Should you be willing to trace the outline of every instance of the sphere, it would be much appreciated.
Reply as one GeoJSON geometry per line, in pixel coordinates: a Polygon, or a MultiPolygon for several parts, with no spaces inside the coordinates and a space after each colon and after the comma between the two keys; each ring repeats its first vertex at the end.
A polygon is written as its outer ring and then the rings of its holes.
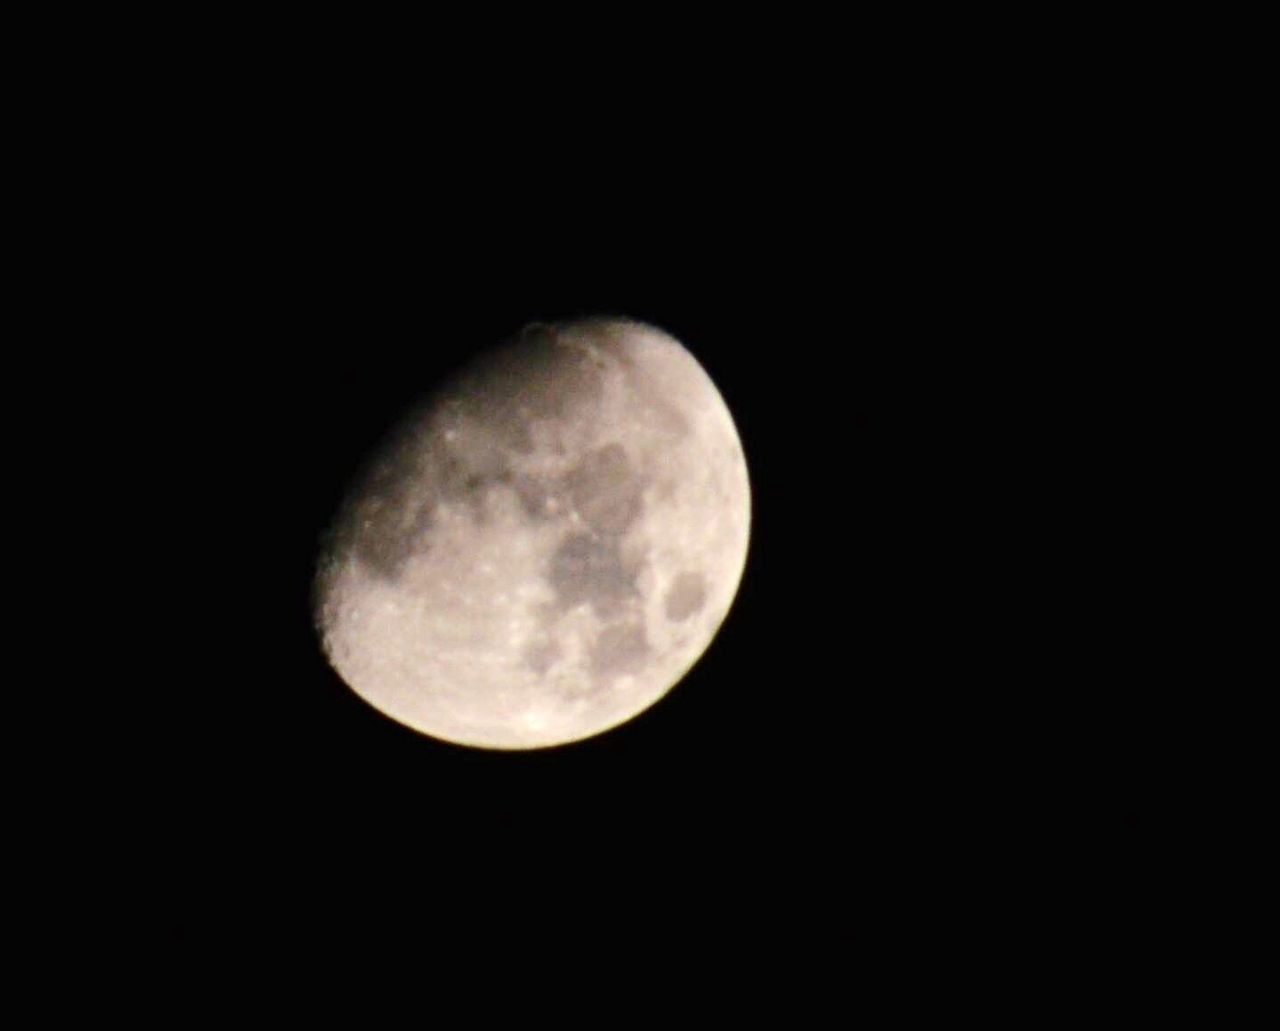
{"type": "Polygon", "coordinates": [[[515,340],[479,358],[411,411],[370,460],[351,488],[321,549],[316,578],[315,617],[323,648],[334,669],[357,694],[386,715],[429,736],[464,745],[501,749],[540,748],[586,738],[623,723],[661,699],[703,655],[728,614],[744,569],[750,528],[750,492],[743,450],[732,417],[709,375],[678,341],[652,326],[622,319],[586,319],[525,328],[515,340]]]}

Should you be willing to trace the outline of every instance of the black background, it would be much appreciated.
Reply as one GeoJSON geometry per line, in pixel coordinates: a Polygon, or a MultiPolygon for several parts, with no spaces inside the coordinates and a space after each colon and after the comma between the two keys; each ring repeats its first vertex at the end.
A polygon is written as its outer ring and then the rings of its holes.
{"type": "Polygon", "coordinates": [[[1071,675],[1072,657],[1040,642],[1052,614],[1031,600],[1058,560],[1029,523],[1036,507],[1021,446],[994,459],[970,368],[975,302],[876,234],[856,236],[834,208],[769,230],[733,216],[693,234],[685,224],[702,205],[668,196],[666,221],[615,220],[612,207],[468,244],[471,226],[405,248],[386,231],[334,236],[318,251],[239,267],[226,289],[260,294],[220,310],[201,360],[199,454],[209,462],[193,499],[209,542],[174,567],[179,597],[188,597],[191,559],[202,572],[200,631],[174,681],[180,725],[155,728],[178,774],[160,789],[177,824],[179,865],[160,928],[186,947],[242,940],[246,924],[292,936],[349,925],[413,928],[413,911],[484,936],[496,925],[554,936],[703,936],[747,952],[795,935],[823,956],[895,938],[920,919],[952,926],[936,907],[973,905],[989,885],[1003,892],[1027,871],[1026,849],[1043,858],[1078,846],[1081,822],[1123,820],[1129,801],[1109,778],[1114,717],[1071,675]],[[740,595],[708,655],[667,699],[627,725],[580,744],[528,754],[470,751],[418,735],[365,706],[324,662],[311,622],[309,593],[317,540],[358,463],[403,408],[473,352],[508,337],[529,320],[617,313],[656,323],[685,342],[718,384],[740,427],[754,491],[753,539],[740,595]]]}
{"type": "MultiPolygon", "coordinates": [[[[138,469],[163,500],[145,529],[163,562],[147,587],[165,637],[156,657],[157,696],[130,728],[144,747],[128,749],[151,901],[146,920],[156,939],[181,957],[328,946],[538,950],[572,940],[576,962],[607,961],[623,948],[657,956],[769,957],[897,970],[921,948],[961,949],[1001,919],[1011,928],[1069,897],[1138,824],[1137,786],[1128,747],[1138,696],[1119,671],[1089,667],[1076,643],[1117,632],[1114,621],[1076,607],[1088,525],[1100,515],[1074,492],[1089,416],[1057,417],[1076,380],[1113,370],[1095,328],[1120,289],[1114,269],[1140,229],[1102,225],[1089,181],[1063,177],[1056,141],[1033,131],[1056,102],[1051,91],[993,109],[977,76],[962,102],[942,82],[859,74],[842,85],[837,65],[818,61],[810,94],[748,89],[734,105],[639,94],[571,112],[506,91],[495,105],[433,103],[406,123],[403,106],[338,102],[345,93],[181,96],[164,130],[141,129],[157,160],[122,175],[138,205],[98,210],[103,263],[124,259],[111,242],[129,233],[128,286],[105,299],[157,347],[125,350],[114,371],[148,384],[146,414],[123,411],[138,469]],[[470,356],[539,319],[618,314],[654,323],[683,341],[718,384],[740,428],[753,488],[753,537],[740,594],[710,652],[665,700],[626,725],[586,742],[533,753],[487,753],[430,740],[382,716],[351,694],[321,656],[308,607],[317,542],[358,463],[406,406],[470,356]]],[[[118,126],[107,153],[130,150],[118,126]]]]}

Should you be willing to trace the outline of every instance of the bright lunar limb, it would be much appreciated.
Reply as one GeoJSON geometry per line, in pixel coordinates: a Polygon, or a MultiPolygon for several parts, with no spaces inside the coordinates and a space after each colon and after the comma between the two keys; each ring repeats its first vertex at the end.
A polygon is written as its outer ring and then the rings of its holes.
{"type": "Polygon", "coordinates": [[[727,615],[743,572],[749,536],[750,492],[742,447],[730,413],[708,374],[679,342],[654,327],[618,318],[528,326],[515,341],[472,364],[405,419],[352,487],[321,550],[316,579],[315,616],[323,647],[333,667],[355,692],[386,715],[427,735],[467,746],[529,750],[583,739],[623,723],[662,698],[701,657],[727,615]]]}

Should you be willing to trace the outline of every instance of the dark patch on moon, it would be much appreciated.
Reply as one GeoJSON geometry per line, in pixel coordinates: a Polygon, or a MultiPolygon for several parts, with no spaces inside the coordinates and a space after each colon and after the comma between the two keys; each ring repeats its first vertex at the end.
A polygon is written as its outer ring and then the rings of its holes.
{"type": "Polygon", "coordinates": [[[499,427],[525,451],[532,447],[528,424],[529,419],[560,419],[576,411],[596,406],[603,396],[604,386],[603,376],[584,347],[571,341],[572,333],[556,326],[533,324],[524,329],[513,343],[484,359],[465,375],[460,392],[483,408],[487,422],[499,427]]]}
{"type": "Polygon", "coordinates": [[[336,522],[335,541],[350,546],[356,558],[377,576],[397,580],[410,556],[426,549],[425,536],[433,524],[434,506],[413,490],[421,474],[420,458],[407,434],[399,433],[390,440],[360,474],[357,489],[350,491],[336,522]]]}
{"type": "Polygon", "coordinates": [[[686,438],[691,432],[689,421],[670,401],[656,384],[644,374],[626,354],[625,349],[619,349],[618,355],[628,387],[640,403],[637,407],[653,426],[674,440],[686,438]]]}
{"type": "Polygon", "coordinates": [[[597,676],[639,672],[644,666],[650,651],[643,625],[639,623],[620,623],[605,627],[590,648],[590,665],[592,673],[597,676]]]}
{"type": "Polygon", "coordinates": [[[458,500],[468,494],[467,482],[474,474],[461,459],[446,448],[441,448],[433,467],[432,485],[443,500],[458,500]]]}
{"type": "Polygon", "coordinates": [[[566,487],[570,498],[579,515],[587,525],[600,534],[622,535],[639,517],[643,504],[643,484],[635,474],[625,449],[620,443],[611,443],[588,453],[566,476],[566,487]]]}
{"type": "Polygon", "coordinates": [[[359,560],[376,574],[388,579],[398,579],[411,555],[425,552],[427,548],[425,537],[433,524],[433,508],[427,504],[412,505],[403,497],[382,495],[365,498],[358,504],[353,518],[354,526],[355,552],[359,560]]]}
{"type": "Polygon", "coordinates": [[[706,600],[706,589],[704,579],[700,573],[687,571],[679,574],[666,593],[664,602],[667,619],[674,621],[682,621],[689,618],[702,608],[706,600]]]}
{"type": "Polygon", "coordinates": [[[490,426],[498,442],[513,452],[520,454],[530,454],[534,449],[534,442],[530,425],[528,420],[518,407],[508,404],[496,408],[490,415],[490,426]]]}
{"type": "Polygon", "coordinates": [[[562,656],[562,649],[557,642],[549,638],[541,638],[529,643],[525,648],[522,657],[524,664],[535,673],[540,676],[545,675],[550,669],[562,656]]]}
{"type": "Polygon", "coordinates": [[[620,540],[587,533],[575,533],[564,538],[553,553],[547,578],[556,595],[556,606],[564,611],[587,602],[602,616],[614,614],[637,594],[636,573],[628,568],[623,560],[620,540]]]}
{"type": "Polygon", "coordinates": [[[411,555],[426,553],[440,504],[466,505],[479,525],[489,521],[489,492],[499,486],[511,486],[514,477],[509,458],[491,439],[461,454],[444,436],[444,427],[438,422],[425,433],[413,426],[402,427],[386,442],[358,479],[358,488],[350,492],[337,522],[337,540],[348,542],[357,558],[376,575],[392,580],[398,579],[411,555]]]}
{"type": "Polygon", "coordinates": [[[516,475],[510,466],[510,458],[490,441],[485,442],[489,446],[477,447],[461,452],[442,438],[432,442],[428,466],[432,474],[426,478],[426,491],[438,501],[468,506],[477,525],[484,525],[489,520],[489,492],[504,486],[512,486],[516,475]]]}
{"type": "Polygon", "coordinates": [[[559,514],[548,505],[554,499],[558,500],[558,493],[551,482],[545,479],[521,473],[513,473],[508,482],[516,494],[522,510],[529,519],[538,522],[546,521],[559,514]]]}
{"type": "Polygon", "coordinates": [[[594,341],[605,345],[621,364],[632,364],[630,357],[626,353],[623,346],[625,335],[638,325],[626,320],[601,316],[588,316],[571,322],[568,327],[571,332],[587,336],[594,341]]]}

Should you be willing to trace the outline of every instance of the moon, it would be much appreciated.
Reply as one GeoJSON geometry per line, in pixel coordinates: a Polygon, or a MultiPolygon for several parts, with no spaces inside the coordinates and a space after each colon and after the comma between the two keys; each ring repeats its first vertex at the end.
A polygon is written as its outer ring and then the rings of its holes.
{"type": "Polygon", "coordinates": [[[330,664],[354,692],[388,717],[435,739],[487,749],[536,749],[581,740],[622,724],[661,700],[704,654],[730,610],[745,568],[752,504],[743,448],[731,414],[709,375],[682,344],[656,327],[625,319],[601,318],[527,326],[515,339],[481,357],[415,407],[372,456],[350,490],[320,548],[313,607],[320,641],[330,664]]]}

